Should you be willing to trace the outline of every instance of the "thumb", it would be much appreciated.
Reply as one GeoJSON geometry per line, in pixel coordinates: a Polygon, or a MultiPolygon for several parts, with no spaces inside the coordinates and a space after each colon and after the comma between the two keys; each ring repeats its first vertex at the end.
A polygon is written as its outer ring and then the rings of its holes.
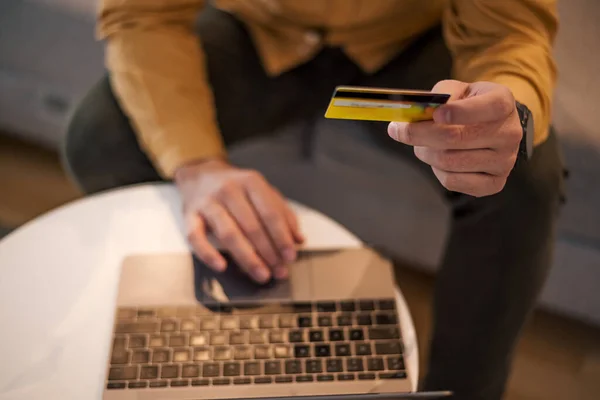
{"type": "MultiPolygon", "coordinates": [[[[449,102],[455,101],[464,98],[468,91],[470,84],[456,80],[442,80],[433,87],[431,91],[434,93],[449,94],[450,96],[449,102]]],[[[443,104],[435,110],[433,116],[434,122],[444,124],[450,120],[449,111],[443,104]]]]}

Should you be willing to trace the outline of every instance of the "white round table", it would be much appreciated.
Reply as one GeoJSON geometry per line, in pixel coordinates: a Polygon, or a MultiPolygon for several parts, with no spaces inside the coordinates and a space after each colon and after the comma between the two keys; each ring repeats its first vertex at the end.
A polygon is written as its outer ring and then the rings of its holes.
{"type": "MultiPolygon", "coordinates": [[[[134,186],[89,197],[61,207],[38,218],[10,234],[0,242],[0,399],[101,399],[121,260],[127,254],[177,252],[189,250],[182,228],[180,197],[170,184],[134,186]]],[[[314,249],[362,246],[360,240],[343,227],[321,213],[291,201],[307,239],[306,248],[314,249]]],[[[407,368],[415,390],[418,378],[418,353],[413,321],[399,289],[397,299],[400,309],[402,333],[405,341],[407,368]]]]}

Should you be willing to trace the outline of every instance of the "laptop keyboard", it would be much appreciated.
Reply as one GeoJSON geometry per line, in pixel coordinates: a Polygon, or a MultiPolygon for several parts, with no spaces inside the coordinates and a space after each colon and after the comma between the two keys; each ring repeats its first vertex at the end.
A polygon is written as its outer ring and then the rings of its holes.
{"type": "Polygon", "coordinates": [[[249,385],[389,379],[406,379],[403,349],[394,299],[279,304],[262,307],[234,306],[228,305],[212,311],[202,307],[156,308],[119,308],[117,312],[107,384],[107,389],[131,389],[200,386],[249,385]]]}

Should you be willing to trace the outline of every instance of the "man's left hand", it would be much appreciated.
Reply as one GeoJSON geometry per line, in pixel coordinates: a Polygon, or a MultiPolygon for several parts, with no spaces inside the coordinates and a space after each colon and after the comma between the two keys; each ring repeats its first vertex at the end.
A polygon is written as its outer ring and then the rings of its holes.
{"type": "Polygon", "coordinates": [[[508,177],[515,164],[522,135],[522,129],[512,92],[504,86],[489,82],[466,83],[447,79],[436,84],[432,91],[438,93],[446,93],[451,95],[449,102],[435,110],[433,120],[414,123],[390,122],[387,133],[395,140],[414,147],[414,152],[417,158],[431,166],[435,175],[444,187],[451,191],[459,192],[478,197],[496,194],[504,188],[508,177]]]}

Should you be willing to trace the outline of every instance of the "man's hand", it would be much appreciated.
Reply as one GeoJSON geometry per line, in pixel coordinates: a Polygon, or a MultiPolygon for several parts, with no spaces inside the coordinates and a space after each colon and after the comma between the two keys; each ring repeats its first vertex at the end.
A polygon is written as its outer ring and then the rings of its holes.
{"type": "Polygon", "coordinates": [[[414,147],[414,152],[417,158],[431,166],[434,173],[443,186],[449,190],[478,197],[496,194],[502,190],[516,161],[522,132],[514,97],[509,89],[501,85],[488,82],[480,82],[469,84],[457,81],[448,80],[439,82],[431,91],[452,94],[449,102],[435,110],[433,121],[410,123],[393,122],[389,124],[388,133],[394,140],[414,147]]]}
{"type": "Polygon", "coordinates": [[[183,199],[185,219],[188,230],[188,239],[198,257],[215,270],[222,271],[226,268],[226,262],[219,252],[213,247],[207,238],[208,231],[213,234],[225,250],[229,251],[241,268],[257,281],[263,283],[269,280],[273,275],[279,279],[284,279],[289,275],[285,264],[296,259],[296,245],[304,240],[300,232],[296,218],[284,199],[258,172],[234,167],[221,160],[212,160],[201,163],[182,167],[176,171],[175,180],[183,199]]]}

